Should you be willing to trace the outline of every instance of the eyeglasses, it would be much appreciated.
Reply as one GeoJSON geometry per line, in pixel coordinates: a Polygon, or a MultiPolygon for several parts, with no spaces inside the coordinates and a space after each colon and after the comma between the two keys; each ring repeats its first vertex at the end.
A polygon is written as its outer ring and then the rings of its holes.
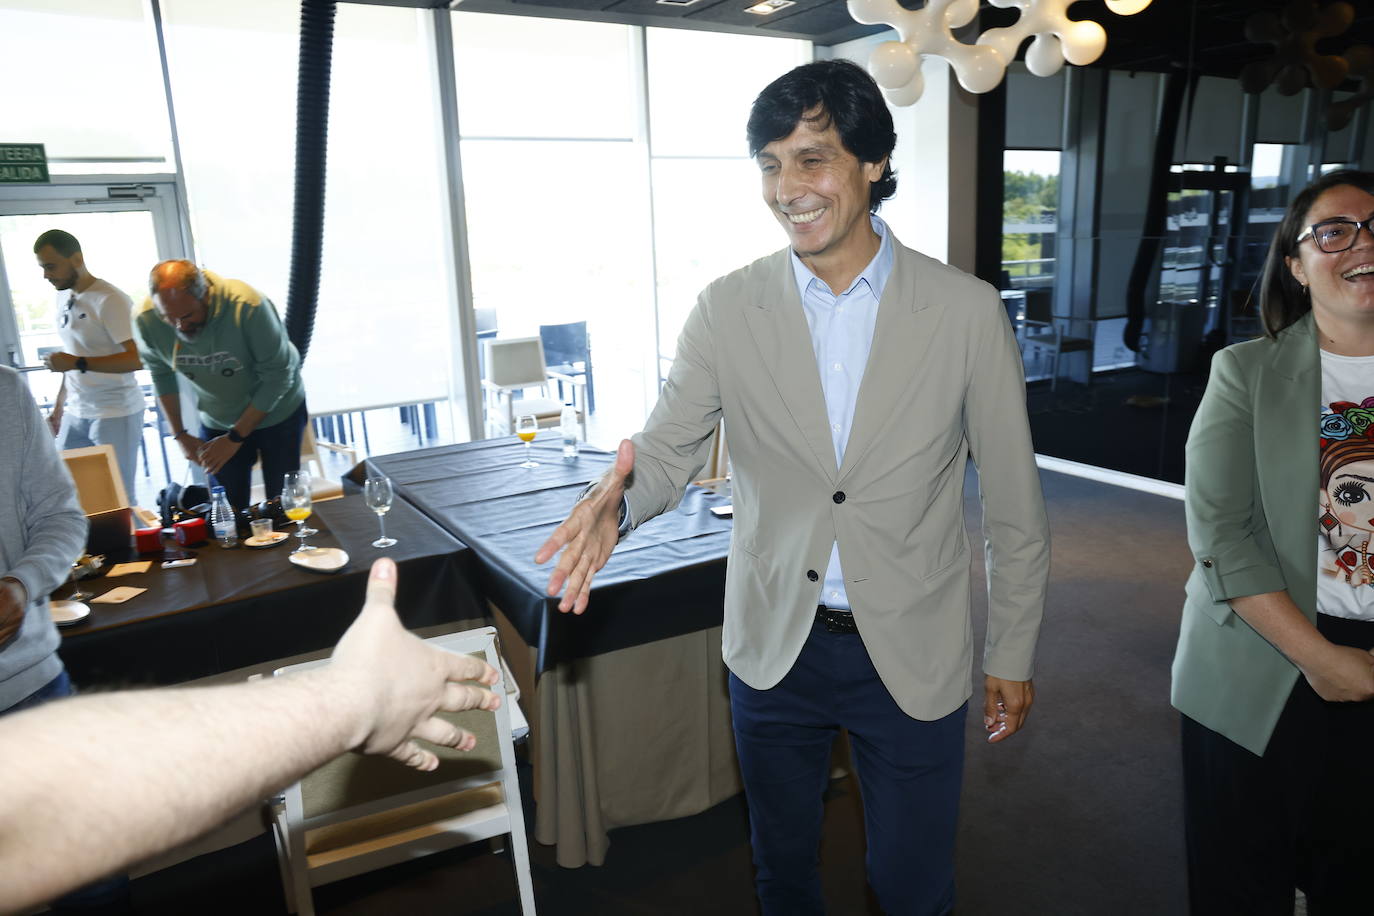
{"type": "Polygon", "coordinates": [[[1349,249],[1353,246],[1361,228],[1367,229],[1374,237],[1374,215],[1363,221],[1355,221],[1344,219],[1334,219],[1321,222],[1308,227],[1295,241],[1295,247],[1310,236],[1319,250],[1328,253],[1338,253],[1349,249]]]}

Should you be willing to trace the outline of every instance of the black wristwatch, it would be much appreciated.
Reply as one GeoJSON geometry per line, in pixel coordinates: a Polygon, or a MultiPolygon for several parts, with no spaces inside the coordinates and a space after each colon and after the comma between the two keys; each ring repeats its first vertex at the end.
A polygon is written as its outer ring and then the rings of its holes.
{"type": "Polygon", "coordinates": [[[240,444],[244,441],[244,437],[239,434],[233,427],[230,427],[225,434],[231,443],[240,444]]]}
{"type": "Polygon", "coordinates": [[[81,372],[86,373],[88,369],[88,362],[86,357],[82,356],[78,356],[75,361],[75,368],[81,372]]]}

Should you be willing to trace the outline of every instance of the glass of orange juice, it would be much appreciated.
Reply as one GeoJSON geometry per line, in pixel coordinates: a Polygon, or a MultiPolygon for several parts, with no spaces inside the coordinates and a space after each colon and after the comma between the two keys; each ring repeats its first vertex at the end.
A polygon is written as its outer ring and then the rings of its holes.
{"type": "Polygon", "coordinates": [[[311,532],[305,529],[305,521],[312,513],[311,481],[307,472],[294,471],[286,473],[281,499],[287,518],[295,522],[297,526],[296,537],[300,539],[300,544],[293,553],[303,553],[314,549],[307,546],[306,539],[311,532]]]}
{"type": "Polygon", "coordinates": [[[538,467],[539,463],[533,460],[531,456],[531,445],[538,431],[537,418],[532,414],[519,415],[516,421],[515,430],[517,436],[525,445],[525,461],[520,464],[520,468],[531,468],[538,467]]]}

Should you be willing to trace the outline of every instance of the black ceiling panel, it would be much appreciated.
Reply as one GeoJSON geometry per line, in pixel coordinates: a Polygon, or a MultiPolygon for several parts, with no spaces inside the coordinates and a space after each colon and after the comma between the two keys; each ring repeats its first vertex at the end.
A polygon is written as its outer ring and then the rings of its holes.
{"type": "Polygon", "coordinates": [[[635,15],[676,19],[700,13],[712,7],[734,2],[734,0],[697,0],[689,5],[659,3],[655,0],[620,0],[607,8],[611,11],[635,15]]]}
{"type": "MultiPolygon", "coordinates": [[[[1259,10],[1280,12],[1288,0],[1157,0],[1136,16],[1122,17],[1110,12],[1102,0],[1078,0],[1068,8],[1071,19],[1091,19],[1102,24],[1109,35],[1105,52],[1094,66],[1131,71],[1165,71],[1177,65],[1207,75],[1235,77],[1247,63],[1273,56],[1273,45],[1247,41],[1244,34],[1246,21],[1259,10]]],[[[808,39],[825,46],[881,32],[885,26],[860,25],[850,17],[844,0],[806,0],[768,17],[743,12],[752,0],[702,0],[684,7],[657,4],[652,0],[463,0],[459,10],[508,13],[808,39]]],[[[1318,42],[1319,53],[1337,54],[1354,44],[1374,44],[1374,0],[1353,0],[1356,20],[1345,34],[1318,42]]],[[[978,29],[1008,25],[1016,21],[1016,10],[993,7],[984,0],[978,29]]],[[[442,0],[380,0],[401,5],[429,6],[442,0]]],[[[905,7],[920,7],[926,0],[898,0],[905,7]]]]}

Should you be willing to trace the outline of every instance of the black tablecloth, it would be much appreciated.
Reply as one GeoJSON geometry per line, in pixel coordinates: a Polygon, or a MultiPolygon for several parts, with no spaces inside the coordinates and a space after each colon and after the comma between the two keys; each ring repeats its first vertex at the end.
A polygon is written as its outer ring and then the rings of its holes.
{"type": "Polygon", "coordinates": [[[678,509],[645,523],[622,541],[594,582],[588,611],[580,617],[557,612],[557,600],[546,596],[545,589],[552,563],[536,567],[532,555],[566,515],[581,490],[614,462],[613,454],[583,446],[577,460],[563,461],[557,434],[541,434],[532,448],[540,468],[520,469],[524,446],[511,437],[370,458],[352,472],[354,478],[377,472],[390,476],[397,492],[473,550],[480,561],[482,588],[531,646],[537,646],[540,672],[564,659],[594,655],[720,625],[722,620],[725,570],[732,524],[709,513],[710,506],[728,504],[728,499],[698,487],[689,487],[678,509]]]}
{"type": "MultiPolygon", "coordinates": [[[[267,549],[223,549],[211,542],[194,548],[198,562],[190,567],[162,571],[157,561],[147,573],[82,581],[86,591],[98,595],[120,585],[148,588],[147,592],[122,605],[91,604],[92,614],[82,623],[64,630],[60,654],[78,687],[175,683],[334,646],[361,608],[370,564],[379,556],[391,556],[399,565],[397,608],[404,623],[412,628],[486,616],[486,608],[473,589],[476,565],[470,550],[419,512],[398,499],[386,519],[387,532],[399,542],[383,551],[370,545],[378,535],[378,519],[355,494],[317,504],[309,523],[321,531],[309,539],[312,546],[344,548],[351,560],[338,573],[324,574],[302,570],[287,561],[295,539],[267,549]]],[[[65,585],[56,595],[69,593],[65,585]]]]}

